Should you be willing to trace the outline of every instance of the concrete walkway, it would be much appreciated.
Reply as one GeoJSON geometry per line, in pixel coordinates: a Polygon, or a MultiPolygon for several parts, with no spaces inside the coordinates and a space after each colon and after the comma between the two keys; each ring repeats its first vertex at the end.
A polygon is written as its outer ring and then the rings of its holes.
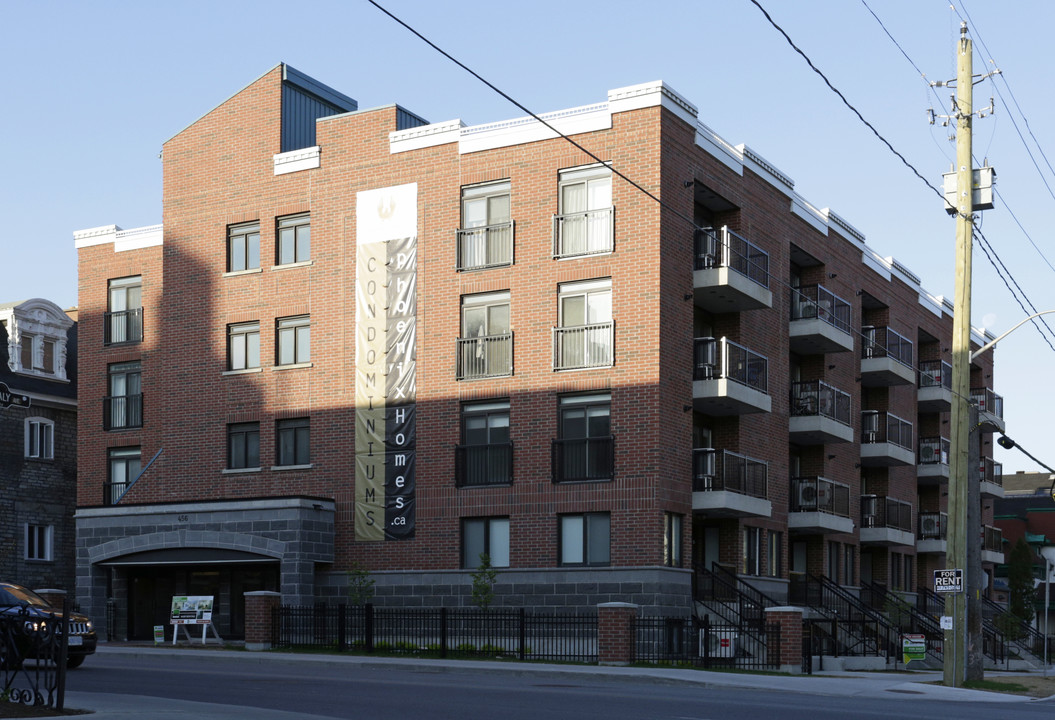
{"type": "MultiPolygon", "coordinates": [[[[888,673],[884,672],[863,673],[851,671],[804,676],[770,675],[643,667],[619,667],[551,664],[303,654],[270,652],[252,653],[165,647],[112,645],[99,646],[99,655],[121,655],[130,658],[177,654],[181,657],[207,657],[213,660],[228,659],[233,663],[244,664],[275,662],[370,668],[401,667],[453,673],[465,670],[484,670],[489,673],[540,678],[577,678],[584,683],[593,680],[651,682],[708,688],[745,688],[835,696],[903,698],[911,701],[928,700],[999,703],[1022,703],[1037,702],[1033,698],[966,689],[950,688],[935,683],[942,679],[941,672],[888,673]]],[[[137,718],[193,717],[197,720],[231,720],[251,718],[255,720],[314,720],[320,716],[209,703],[168,700],[136,695],[70,692],[66,696],[65,707],[95,711],[92,720],[111,720],[137,718]]],[[[1021,677],[1022,673],[986,672],[987,679],[1007,674],[1021,677]]]]}

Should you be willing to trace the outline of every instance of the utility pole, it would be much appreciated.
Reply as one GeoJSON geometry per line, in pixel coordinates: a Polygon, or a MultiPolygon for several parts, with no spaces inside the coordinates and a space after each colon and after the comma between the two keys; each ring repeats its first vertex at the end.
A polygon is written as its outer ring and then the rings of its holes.
{"type": "MultiPolygon", "coordinates": [[[[956,196],[954,207],[956,214],[956,263],[952,352],[952,385],[951,440],[946,569],[967,569],[967,524],[969,449],[970,434],[968,404],[970,393],[970,323],[972,267],[973,213],[972,107],[973,103],[972,45],[964,22],[958,44],[956,99],[954,109],[957,129],[956,196]]],[[[953,628],[944,633],[944,685],[951,687],[961,687],[966,679],[967,623],[966,618],[966,593],[956,592],[947,597],[945,612],[953,617],[953,628]]]]}

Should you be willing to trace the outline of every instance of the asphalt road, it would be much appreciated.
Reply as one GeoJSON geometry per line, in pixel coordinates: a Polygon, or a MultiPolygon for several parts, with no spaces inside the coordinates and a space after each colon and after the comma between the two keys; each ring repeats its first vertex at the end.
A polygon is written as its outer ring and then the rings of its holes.
{"type": "Polygon", "coordinates": [[[144,657],[98,654],[68,676],[68,690],[78,693],[110,693],[146,696],[142,716],[150,717],[150,708],[163,709],[167,699],[213,703],[244,708],[261,708],[324,717],[381,720],[455,719],[460,720],[537,720],[541,718],[574,718],[578,720],[707,720],[742,719],[835,720],[917,716],[994,720],[1000,717],[1052,719],[1052,703],[1019,704],[1012,707],[969,702],[922,700],[908,691],[892,697],[830,696],[754,689],[698,687],[634,679],[619,680],[582,676],[515,674],[445,668],[350,666],[271,660],[264,662],[250,654],[224,654],[223,658],[170,656],[144,657]]]}

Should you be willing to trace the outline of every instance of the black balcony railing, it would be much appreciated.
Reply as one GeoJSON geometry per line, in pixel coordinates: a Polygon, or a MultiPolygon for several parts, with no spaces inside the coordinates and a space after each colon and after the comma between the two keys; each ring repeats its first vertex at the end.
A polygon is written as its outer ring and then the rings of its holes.
{"type": "Polygon", "coordinates": [[[952,372],[951,365],[946,362],[937,360],[919,362],[919,387],[943,387],[947,389],[951,389],[951,378],[952,372]]]}
{"type": "Polygon", "coordinates": [[[998,462],[988,457],[982,457],[980,460],[980,477],[981,481],[1002,486],[1002,463],[998,462]]]}
{"type": "Polygon", "coordinates": [[[487,226],[457,230],[456,269],[461,270],[469,270],[512,265],[514,260],[514,242],[515,228],[514,221],[487,226]]]}
{"type": "Polygon", "coordinates": [[[861,499],[861,528],[890,528],[912,533],[912,503],[890,497],[871,495],[863,495],[861,499]]]}
{"type": "Polygon", "coordinates": [[[849,303],[835,295],[820,285],[809,285],[792,289],[791,319],[796,320],[817,318],[826,322],[834,327],[847,333],[851,333],[851,307],[849,303]]]}
{"type": "Polygon", "coordinates": [[[494,485],[509,485],[513,479],[513,443],[508,442],[483,445],[460,445],[455,448],[455,481],[457,487],[470,487],[494,485]]]}
{"type": "Polygon", "coordinates": [[[910,368],[913,368],[913,343],[889,327],[862,327],[864,338],[862,345],[862,358],[864,359],[888,357],[910,368]]]}
{"type": "Polygon", "coordinates": [[[849,518],[849,486],[821,477],[800,477],[791,479],[790,512],[822,512],[849,518]]]}
{"type": "Polygon", "coordinates": [[[913,446],[912,435],[912,424],[890,413],[878,411],[862,411],[862,444],[887,443],[893,444],[911,451],[913,446]]]}
{"type": "Polygon", "coordinates": [[[104,397],[103,418],[104,430],[110,430],[142,427],[143,423],[142,406],[142,394],[104,397]]]}
{"type": "Polygon", "coordinates": [[[1003,419],[1003,398],[988,388],[972,388],[970,391],[970,398],[972,403],[976,403],[980,412],[984,412],[999,418],[1003,419]]]}
{"type": "Polygon", "coordinates": [[[707,449],[693,449],[693,492],[725,490],[741,494],[764,499],[768,497],[768,463],[726,450],[707,449]]]}
{"type": "Polygon", "coordinates": [[[919,465],[947,465],[949,461],[950,443],[949,439],[942,437],[923,437],[919,439],[919,465]]]}
{"type": "Polygon", "coordinates": [[[143,310],[141,307],[127,310],[108,312],[104,313],[104,344],[109,345],[142,342],[143,337],[143,310]]]}
{"type": "Polygon", "coordinates": [[[614,207],[600,209],[554,216],[554,242],[553,257],[559,258],[612,252],[614,245],[614,207]]]}
{"type": "Polygon", "coordinates": [[[109,482],[103,483],[103,505],[108,506],[116,505],[131,483],[126,481],[120,482],[109,482]]]}
{"type": "Polygon", "coordinates": [[[822,381],[805,381],[791,383],[791,394],[790,415],[795,416],[811,416],[818,415],[825,416],[844,424],[850,425],[851,403],[850,395],[822,381]]]}
{"type": "Polygon", "coordinates": [[[729,267],[765,288],[769,288],[769,257],[767,253],[746,239],[723,226],[719,231],[709,228],[698,229],[695,234],[695,269],[699,270],[716,267],[729,267]]]}
{"type": "Polygon", "coordinates": [[[694,380],[726,378],[764,393],[768,393],[768,358],[725,338],[696,338],[694,342],[694,380]]]}
{"type": "Polygon", "coordinates": [[[471,338],[458,338],[457,343],[457,354],[458,360],[456,374],[458,380],[509,376],[513,374],[513,333],[471,338]]]}
{"type": "Polygon", "coordinates": [[[554,370],[562,370],[612,366],[614,356],[614,322],[607,322],[589,325],[553,328],[554,354],[554,370]]]}
{"type": "Polygon", "coordinates": [[[614,466],[614,437],[608,436],[585,438],[561,438],[552,440],[551,457],[552,479],[554,483],[569,482],[601,481],[612,479],[614,466]]]}
{"type": "Polygon", "coordinates": [[[918,529],[917,538],[924,540],[946,540],[947,522],[948,518],[947,513],[927,511],[918,513],[918,529]]]}

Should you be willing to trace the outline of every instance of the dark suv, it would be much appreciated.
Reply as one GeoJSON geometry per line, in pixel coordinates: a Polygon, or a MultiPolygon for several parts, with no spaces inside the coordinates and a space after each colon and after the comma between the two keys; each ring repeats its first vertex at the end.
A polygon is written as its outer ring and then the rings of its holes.
{"type": "MultiPolygon", "coordinates": [[[[6,621],[4,631],[0,635],[0,664],[9,666],[19,664],[22,658],[48,653],[55,647],[52,641],[60,637],[62,622],[61,608],[54,608],[43,598],[32,591],[12,583],[0,582],[0,612],[6,621]],[[14,642],[18,653],[9,653],[8,644],[14,642]]],[[[91,620],[82,614],[70,612],[69,617],[70,631],[68,641],[67,668],[75,668],[81,665],[86,657],[96,651],[97,637],[91,620]]]]}

